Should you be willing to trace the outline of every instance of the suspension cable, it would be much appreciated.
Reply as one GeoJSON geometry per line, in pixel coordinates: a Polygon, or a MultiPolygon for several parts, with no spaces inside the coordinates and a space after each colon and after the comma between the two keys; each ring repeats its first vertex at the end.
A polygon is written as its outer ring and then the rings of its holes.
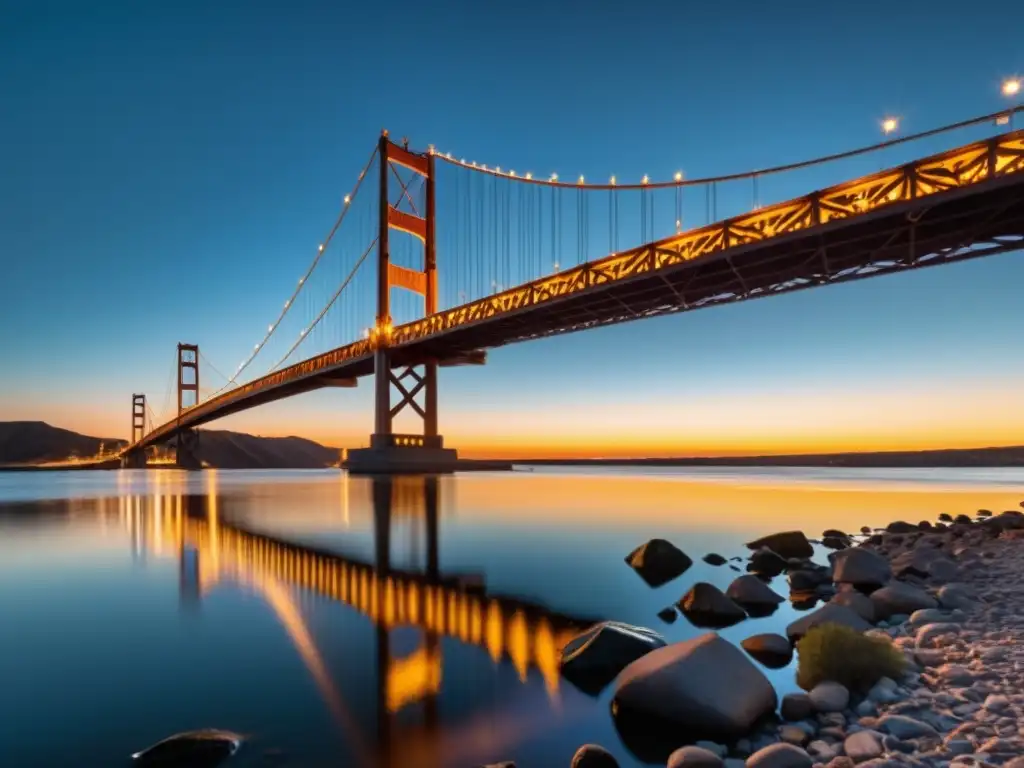
{"type": "Polygon", "coordinates": [[[377,154],[376,146],[361,171],[351,192],[345,198],[342,210],[336,219],[324,242],[319,247],[317,253],[305,274],[299,281],[291,296],[285,303],[283,308],[276,319],[269,327],[261,342],[257,344],[252,352],[223,387],[211,394],[212,398],[235,383],[240,375],[255,359],[278,328],[311,276],[352,206],[351,203],[355,198],[365,177],[377,154]]]}

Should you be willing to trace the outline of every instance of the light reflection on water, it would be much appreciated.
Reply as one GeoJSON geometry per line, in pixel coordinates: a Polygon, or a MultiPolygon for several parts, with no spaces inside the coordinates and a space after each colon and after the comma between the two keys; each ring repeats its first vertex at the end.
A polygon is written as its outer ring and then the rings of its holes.
{"type": "MultiPolygon", "coordinates": [[[[736,573],[699,562],[707,551],[740,556],[743,541],[774,530],[798,528],[815,537],[828,526],[857,531],[859,526],[1018,506],[1024,470],[676,469],[538,470],[378,481],[330,472],[214,472],[139,471],[0,474],[0,745],[0,766],[122,765],[127,754],[180,729],[220,726],[252,735],[252,748],[239,753],[239,764],[264,765],[267,749],[293,765],[464,766],[510,758],[524,765],[567,765],[574,748],[587,741],[603,743],[626,765],[638,763],[613,729],[606,694],[593,700],[557,677],[558,650],[569,636],[593,619],[610,618],[651,626],[675,641],[700,633],[683,618],[667,626],[654,616],[700,579],[725,587],[736,573]],[[671,538],[698,562],[683,578],[650,590],[621,560],[634,546],[653,536],[671,538]]],[[[721,633],[735,643],[753,633],[780,629],[796,615],[788,603],[773,617],[747,621],[721,633]]],[[[781,691],[793,688],[791,668],[767,673],[781,691]]]]}

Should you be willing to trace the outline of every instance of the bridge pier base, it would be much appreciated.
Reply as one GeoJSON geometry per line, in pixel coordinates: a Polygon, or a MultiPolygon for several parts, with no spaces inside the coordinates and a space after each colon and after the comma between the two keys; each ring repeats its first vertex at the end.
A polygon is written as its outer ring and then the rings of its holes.
{"type": "Polygon", "coordinates": [[[405,435],[392,433],[371,435],[371,444],[369,448],[354,449],[348,452],[345,468],[352,474],[388,474],[451,473],[460,467],[456,449],[444,448],[442,436],[405,435]]]}
{"type": "Polygon", "coordinates": [[[202,469],[202,461],[198,458],[199,436],[197,430],[187,430],[180,432],[177,438],[176,457],[176,464],[178,468],[188,470],[198,470],[202,469]]]}
{"type": "Polygon", "coordinates": [[[136,449],[125,452],[121,457],[121,469],[142,469],[146,468],[146,452],[142,449],[136,449]]]}

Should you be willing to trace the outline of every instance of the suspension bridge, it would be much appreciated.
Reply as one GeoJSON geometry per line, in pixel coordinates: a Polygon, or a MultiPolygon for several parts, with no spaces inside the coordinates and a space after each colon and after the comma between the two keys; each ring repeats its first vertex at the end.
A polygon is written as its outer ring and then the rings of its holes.
{"type": "Polygon", "coordinates": [[[354,471],[444,471],[459,466],[455,450],[444,446],[438,423],[438,368],[486,363],[487,351],[505,345],[614,324],[992,255],[1022,248],[1024,237],[1024,130],[1013,130],[946,149],[779,202],[765,204],[768,182],[804,169],[847,163],[859,168],[900,148],[946,142],[959,131],[1009,124],[1022,106],[941,128],[813,160],[727,176],[687,179],[678,171],[668,180],[625,183],[613,176],[598,184],[479,164],[434,149],[417,151],[383,133],[310,265],[258,343],[230,377],[213,370],[225,383],[214,391],[200,390],[200,351],[196,343],[177,346],[177,409],[157,418],[142,394],[133,395],[131,443],[121,452],[122,467],[144,467],[149,447],[176,441],[178,465],[195,466],[196,427],[257,406],[326,387],[355,387],[361,378],[374,378],[374,426],[368,448],[349,451],[348,467],[354,471]],[[412,416],[421,428],[398,432],[396,420],[412,416]],[[735,215],[720,216],[720,206],[745,209],[735,215]],[[265,360],[273,360],[264,374],[252,375],[265,360]]]}

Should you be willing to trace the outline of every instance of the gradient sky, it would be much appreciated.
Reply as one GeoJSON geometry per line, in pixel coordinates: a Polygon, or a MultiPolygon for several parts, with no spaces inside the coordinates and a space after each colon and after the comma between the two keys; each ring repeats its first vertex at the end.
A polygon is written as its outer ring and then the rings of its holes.
{"type": "MultiPolygon", "coordinates": [[[[0,419],[38,419],[88,433],[127,438],[131,392],[146,392],[159,411],[176,342],[196,341],[219,370],[231,371],[275,318],[382,129],[489,163],[599,178],[669,177],[679,167],[693,178],[796,161],[874,142],[884,116],[899,115],[903,132],[918,131],[1000,109],[1000,80],[1024,69],[1024,49],[992,32],[1023,17],[1008,18],[1006,4],[936,2],[862,3],[846,8],[807,2],[469,3],[196,2],[4,2],[0,27],[0,80],[4,83],[0,141],[0,419]]],[[[1010,255],[609,328],[495,350],[486,367],[443,371],[440,396],[442,432],[467,455],[661,455],[971,446],[1024,443],[1023,261],[1010,255]]],[[[372,427],[371,386],[315,393],[222,420],[213,426],[270,435],[297,434],[344,447],[364,444],[372,427]]],[[[853,173],[809,172],[776,187],[777,200],[834,183],[853,173]]],[[[947,142],[907,151],[921,155],[951,145],[947,142]]],[[[874,157],[859,172],[878,170],[874,157]]]]}

